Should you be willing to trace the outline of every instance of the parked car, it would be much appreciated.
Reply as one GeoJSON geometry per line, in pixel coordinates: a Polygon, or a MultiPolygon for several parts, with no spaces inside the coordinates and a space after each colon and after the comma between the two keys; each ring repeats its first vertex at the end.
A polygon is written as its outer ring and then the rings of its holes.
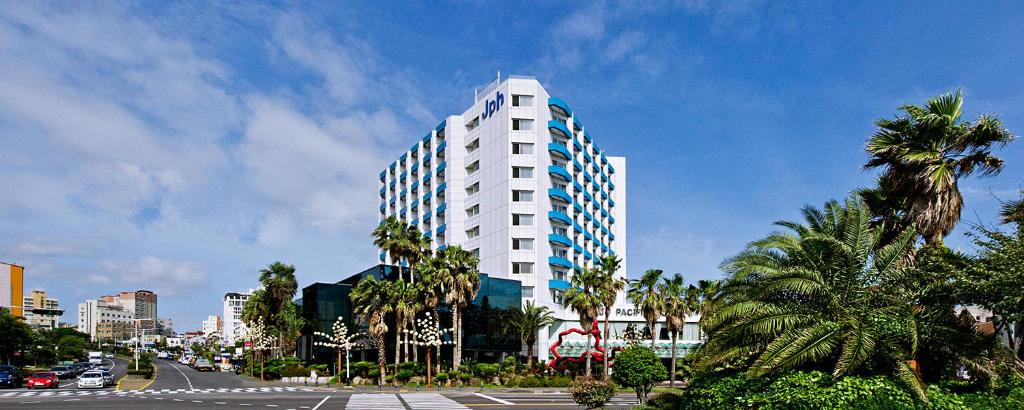
{"type": "Polygon", "coordinates": [[[89,371],[82,374],[78,379],[77,385],[79,389],[92,388],[101,388],[105,387],[107,383],[106,380],[101,372],[93,371],[89,371]]]}
{"type": "Polygon", "coordinates": [[[41,388],[52,388],[54,389],[59,387],[59,378],[56,372],[36,372],[31,375],[26,382],[26,386],[28,389],[41,388]]]}
{"type": "Polygon", "coordinates": [[[114,358],[114,354],[112,353],[107,353],[106,356],[107,359],[112,359],[114,358]]]}
{"type": "Polygon", "coordinates": [[[106,385],[111,386],[115,385],[115,382],[111,372],[107,369],[99,370],[101,374],[102,373],[106,385]]]}
{"type": "Polygon", "coordinates": [[[72,378],[76,376],[75,371],[67,366],[55,366],[50,369],[50,372],[54,373],[60,379],[67,379],[72,378]]]}
{"type": "Polygon", "coordinates": [[[23,385],[24,380],[23,373],[16,367],[9,365],[0,365],[0,387],[19,387],[23,385]]]}
{"type": "Polygon", "coordinates": [[[193,366],[196,370],[201,372],[204,371],[214,371],[214,368],[207,359],[203,358],[198,358],[195,362],[193,366]]]}

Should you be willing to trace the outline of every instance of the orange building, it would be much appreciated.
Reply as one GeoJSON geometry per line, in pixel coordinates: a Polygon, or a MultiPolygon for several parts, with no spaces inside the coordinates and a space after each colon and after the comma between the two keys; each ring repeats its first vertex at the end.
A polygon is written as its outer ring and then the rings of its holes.
{"type": "Polygon", "coordinates": [[[24,317],[23,301],[24,295],[24,267],[8,263],[0,262],[0,306],[4,306],[11,310],[12,314],[17,317],[24,317]]]}

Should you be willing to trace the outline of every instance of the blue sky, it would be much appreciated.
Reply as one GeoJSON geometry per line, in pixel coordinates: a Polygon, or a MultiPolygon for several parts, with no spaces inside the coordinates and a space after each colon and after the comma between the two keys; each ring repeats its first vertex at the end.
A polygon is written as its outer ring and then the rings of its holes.
{"type": "MultiPolygon", "coordinates": [[[[208,5],[204,3],[93,4],[18,2],[0,9],[0,188],[0,260],[27,265],[27,287],[44,289],[60,298],[71,323],[77,302],[123,289],[148,288],[161,294],[160,314],[175,319],[179,331],[195,329],[207,314],[220,314],[222,293],[255,287],[257,270],[276,259],[297,265],[300,284],[337,280],[376,262],[368,235],[375,223],[376,173],[440,119],[471,104],[473,88],[501,73],[535,75],[552,94],[568,101],[608,154],[628,157],[628,264],[631,277],[652,266],[692,279],[719,277],[718,262],[769,231],[774,220],[797,218],[801,205],[821,203],[872,183],[874,174],[862,171],[864,141],[873,131],[873,120],[896,114],[896,107],[963,87],[968,117],[995,112],[1015,135],[1024,131],[1024,6],[1010,1],[968,6],[953,2],[896,3],[713,1],[649,2],[546,2],[508,7],[503,3],[454,1],[440,4],[291,2],[208,5]]],[[[966,221],[992,223],[1001,198],[1012,198],[1024,182],[1024,141],[998,151],[1008,164],[1001,176],[962,180],[966,221]]],[[[946,240],[949,245],[970,252],[963,225],[946,240]]]]}

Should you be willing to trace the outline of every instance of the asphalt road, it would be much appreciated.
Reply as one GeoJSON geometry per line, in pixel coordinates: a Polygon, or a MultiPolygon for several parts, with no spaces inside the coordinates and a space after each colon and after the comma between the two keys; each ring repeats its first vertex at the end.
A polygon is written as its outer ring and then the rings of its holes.
{"type": "MultiPolygon", "coordinates": [[[[0,390],[0,409],[197,409],[208,408],[321,410],[328,409],[377,410],[403,409],[418,410],[487,408],[492,409],[578,409],[568,393],[489,391],[478,392],[451,390],[441,392],[424,390],[395,392],[386,390],[382,392],[339,390],[334,389],[262,384],[227,372],[200,372],[172,361],[156,360],[157,379],[141,391],[117,391],[110,389],[80,391],[72,384],[59,389],[46,391],[18,389],[0,390]]],[[[609,404],[609,408],[628,408],[635,404],[635,398],[630,394],[619,394],[609,404]]],[[[124,375],[126,363],[118,360],[113,369],[119,377],[124,375]]],[[[68,379],[64,385],[74,382],[68,379]]]]}

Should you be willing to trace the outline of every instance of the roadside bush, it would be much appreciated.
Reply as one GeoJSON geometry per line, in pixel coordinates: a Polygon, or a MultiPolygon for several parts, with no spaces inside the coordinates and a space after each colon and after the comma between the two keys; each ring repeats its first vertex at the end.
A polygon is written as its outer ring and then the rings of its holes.
{"type": "Polygon", "coordinates": [[[652,395],[648,400],[645,407],[647,408],[661,410],[674,410],[683,408],[683,401],[682,392],[677,390],[671,391],[659,392],[652,395]]]}
{"type": "Polygon", "coordinates": [[[405,383],[415,375],[413,370],[409,369],[404,369],[398,371],[394,376],[400,383],[405,383]]]}
{"type": "Polygon", "coordinates": [[[667,378],[668,372],[658,356],[649,348],[645,346],[633,346],[621,351],[615,358],[615,365],[612,379],[620,385],[631,388],[635,391],[639,404],[646,404],[648,394],[655,384],[667,378]]]}
{"type": "MultiPolygon", "coordinates": [[[[284,367],[281,371],[281,377],[309,377],[311,369],[306,367],[293,366],[284,367]]],[[[322,372],[318,371],[318,375],[322,372]]]]}
{"type": "Polygon", "coordinates": [[[499,369],[499,364],[494,364],[481,363],[477,365],[476,370],[476,374],[485,379],[486,382],[488,382],[498,373],[499,369]]]}
{"type": "Polygon", "coordinates": [[[570,384],[569,391],[576,403],[589,409],[601,408],[615,396],[615,386],[610,383],[593,379],[581,379],[570,384]]]}
{"type": "Polygon", "coordinates": [[[397,371],[409,370],[415,375],[424,375],[426,370],[425,364],[416,362],[404,362],[397,366],[397,371]]]}
{"type": "Polygon", "coordinates": [[[377,367],[376,363],[367,361],[361,361],[352,363],[351,369],[354,374],[358,376],[367,377],[370,370],[377,367]]]}
{"type": "Polygon", "coordinates": [[[367,374],[369,376],[368,377],[376,379],[380,377],[380,372],[379,368],[375,368],[368,370],[367,374]]]}
{"type": "Polygon", "coordinates": [[[140,367],[140,370],[135,370],[133,366],[127,373],[129,375],[135,375],[142,376],[147,379],[151,379],[154,371],[152,367],[144,368],[140,367]]]}
{"type": "Polygon", "coordinates": [[[434,378],[437,382],[442,384],[446,382],[448,378],[449,377],[447,373],[442,372],[437,374],[434,378]]]}
{"type": "Polygon", "coordinates": [[[464,383],[468,384],[473,377],[473,375],[471,371],[460,371],[459,374],[459,379],[464,383]]]}

